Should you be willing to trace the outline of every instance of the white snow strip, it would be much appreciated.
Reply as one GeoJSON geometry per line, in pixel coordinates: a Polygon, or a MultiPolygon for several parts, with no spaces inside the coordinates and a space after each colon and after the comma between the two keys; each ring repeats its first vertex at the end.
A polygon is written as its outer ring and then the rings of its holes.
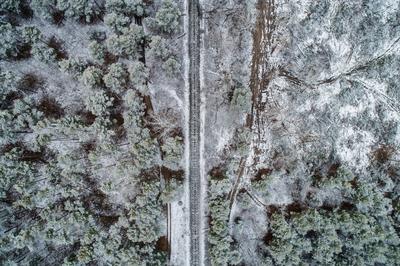
{"type": "MultiPolygon", "coordinates": [[[[183,40],[183,56],[184,80],[185,84],[184,89],[184,103],[180,103],[183,105],[184,119],[184,126],[183,124],[185,139],[185,148],[184,152],[185,168],[185,176],[183,193],[180,202],[175,202],[171,204],[171,239],[170,248],[171,252],[170,257],[170,265],[177,266],[186,265],[190,265],[190,245],[189,210],[189,161],[189,134],[188,130],[189,120],[189,83],[188,76],[189,78],[188,38],[188,34],[184,34],[183,40]]],[[[183,16],[184,30],[187,33],[188,25],[188,15],[183,16]]],[[[188,8],[187,1],[183,1],[184,14],[188,14],[188,8]]]]}
{"type": "MultiPolygon", "coordinates": [[[[200,223],[201,229],[202,234],[200,234],[200,264],[205,266],[206,262],[206,246],[207,236],[206,238],[207,229],[206,216],[208,212],[207,207],[207,193],[208,183],[207,176],[205,172],[204,148],[205,139],[204,128],[205,130],[206,98],[204,85],[205,83],[204,69],[205,51],[204,42],[204,38],[200,37],[200,62],[199,66],[200,84],[200,96],[201,100],[200,111],[200,176],[201,180],[200,187],[200,195],[201,199],[200,204],[200,213],[202,214],[200,223]]],[[[205,21],[203,16],[200,21],[200,32],[205,30],[205,21]]],[[[200,5],[203,6],[204,2],[200,0],[200,5]]]]}

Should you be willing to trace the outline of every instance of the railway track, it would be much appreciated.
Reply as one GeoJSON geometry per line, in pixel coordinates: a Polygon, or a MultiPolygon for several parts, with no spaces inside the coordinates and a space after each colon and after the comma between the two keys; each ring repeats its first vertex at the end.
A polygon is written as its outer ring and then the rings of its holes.
{"type": "Polygon", "coordinates": [[[201,101],[200,94],[200,13],[198,0],[188,0],[188,32],[189,72],[189,201],[190,215],[189,213],[190,225],[190,266],[201,265],[202,261],[201,256],[201,252],[200,235],[202,231],[201,216],[202,216],[201,207],[201,177],[200,160],[201,156],[200,151],[200,128],[201,124],[200,117],[200,105],[201,101]]]}

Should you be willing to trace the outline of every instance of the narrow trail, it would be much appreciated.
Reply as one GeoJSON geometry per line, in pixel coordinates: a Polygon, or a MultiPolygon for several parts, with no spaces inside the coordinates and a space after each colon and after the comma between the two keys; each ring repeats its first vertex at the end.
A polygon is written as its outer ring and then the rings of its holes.
{"type": "MultiPolygon", "coordinates": [[[[276,27],[275,23],[276,19],[275,6],[275,0],[258,0],[257,7],[257,16],[253,33],[253,42],[251,66],[250,81],[249,87],[250,87],[252,95],[252,101],[251,112],[247,115],[245,127],[258,136],[258,141],[261,141],[261,113],[265,108],[264,104],[262,101],[262,95],[268,87],[272,75],[275,70],[270,68],[269,57],[274,50],[273,43],[273,33],[276,27]]],[[[245,156],[240,159],[239,167],[237,171],[237,177],[228,197],[230,202],[230,212],[229,216],[231,221],[232,209],[243,177],[245,173],[245,169],[250,156],[245,156]]],[[[257,147],[253,139],[250,144],[251,148],[249,149],[256,149],[257,147]]]]}
{"type": "Polygon", "coordinates": [[[200,81],[200,9],[198,0],[188,0],[188,32],[189,72],[189,159],[189,202],[190,238],[190,265],[193,266],[201,265],[204,261],[201,257],[201,242],[202,224],[201,220],[202,216],[201,201],[201,168],[200,164],[201,156],[200,142],[201,126],[200,110],[201,104],[200,81]]]}

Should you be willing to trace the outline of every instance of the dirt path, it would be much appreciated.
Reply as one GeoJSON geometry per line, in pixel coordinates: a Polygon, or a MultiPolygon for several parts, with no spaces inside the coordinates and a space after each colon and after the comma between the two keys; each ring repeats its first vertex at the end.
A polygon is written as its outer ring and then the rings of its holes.
{"type": "Polygon", "coordinates": [[[259,0],[257,4],[257,11],[258,13],[255,26],[253,33],[253,43],[251,67],[250,86],[252,93],[252,105],[251,112],[248,117],[246,126],[253,130],[255,125],[259,126],[260,113],[263,109],[262,102],[262,93],[268,86],[273,69],[270,69],[268,59],[273,50],[272,39],[273,33],[275,29],[275,0],[259,0]]]}
{"type": "MultiPolygon", "coordinates": [[[[259,0],[257,4],[257,16],[254,30],[253,31],[253,42],[251,68],[250,84],[249,84],[252,94],[252,105],[250,114],[247,115],[245,127],[249,128],[253,133],[257,134],[259,141],[261,138],[261,113],[265,108],[264,104],[262,101],[263,93],[267,88],[274,71],[275,70],[270,68],[268,60],[270,55],[273,51],[273,33],[276,27],[275,22],[276,18],[275,9],[275,0],[259,0]]],[[[237,172],[237,177],[233,186],[229,194],[230,206],[231,211],[236,198],[237,193],[241,183],[243,175],[245,174],[245,169],[248,164],[249,156],[245,156],[240,159],[239,168],[237,172]]],[[[250,149],[253,149],[255,145],[253,139],[250,144],[250,149]]]]}

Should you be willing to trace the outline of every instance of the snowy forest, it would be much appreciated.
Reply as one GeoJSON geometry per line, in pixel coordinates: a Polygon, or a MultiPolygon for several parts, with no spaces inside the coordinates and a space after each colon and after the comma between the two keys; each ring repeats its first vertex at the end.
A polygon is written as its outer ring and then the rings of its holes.
{"type": "Polygon", "coordinates": [[[181,55],[177,53],[180,45],[178,36],[182,34],[181,7],[177,1],[81,0],[6,0],[0,2],[0,95],[1,99],[0,114],[0,265],[165,265],[168,252],[166,236],[166,205],[179,195],[183,176],[182,160],[183,140],[181,118],[177,105],[155,105],[157,89],[181,82],[181,55]]]}
{"type": "Polygon", "coordinates": [[[396,0],[373,1],[369,0],[342,1],[338,0],[296,1],[264,0],[254,1],[226,1],[215,0],[204,2],[205,36],[205,86],[207,95],[205,153],[208,177],[208,251],[210,265],[400,265],[400,86],[398,73],[400,68],[400,2],[396,0]]]}
{"type": "Polygon", "coordinates": [[[199,265],[225,266],[356,265],[400,265],[400,0],[43,0],[0,0],[0,265],[199,265]],[[192,135],[194,106],[198,108],[199,142],[192,135]],[[198,102],[194,102],[193,82],[200,91],[198,102]],[[193,181],[195,165],[200,175],[196,188],[193,181]]]}

